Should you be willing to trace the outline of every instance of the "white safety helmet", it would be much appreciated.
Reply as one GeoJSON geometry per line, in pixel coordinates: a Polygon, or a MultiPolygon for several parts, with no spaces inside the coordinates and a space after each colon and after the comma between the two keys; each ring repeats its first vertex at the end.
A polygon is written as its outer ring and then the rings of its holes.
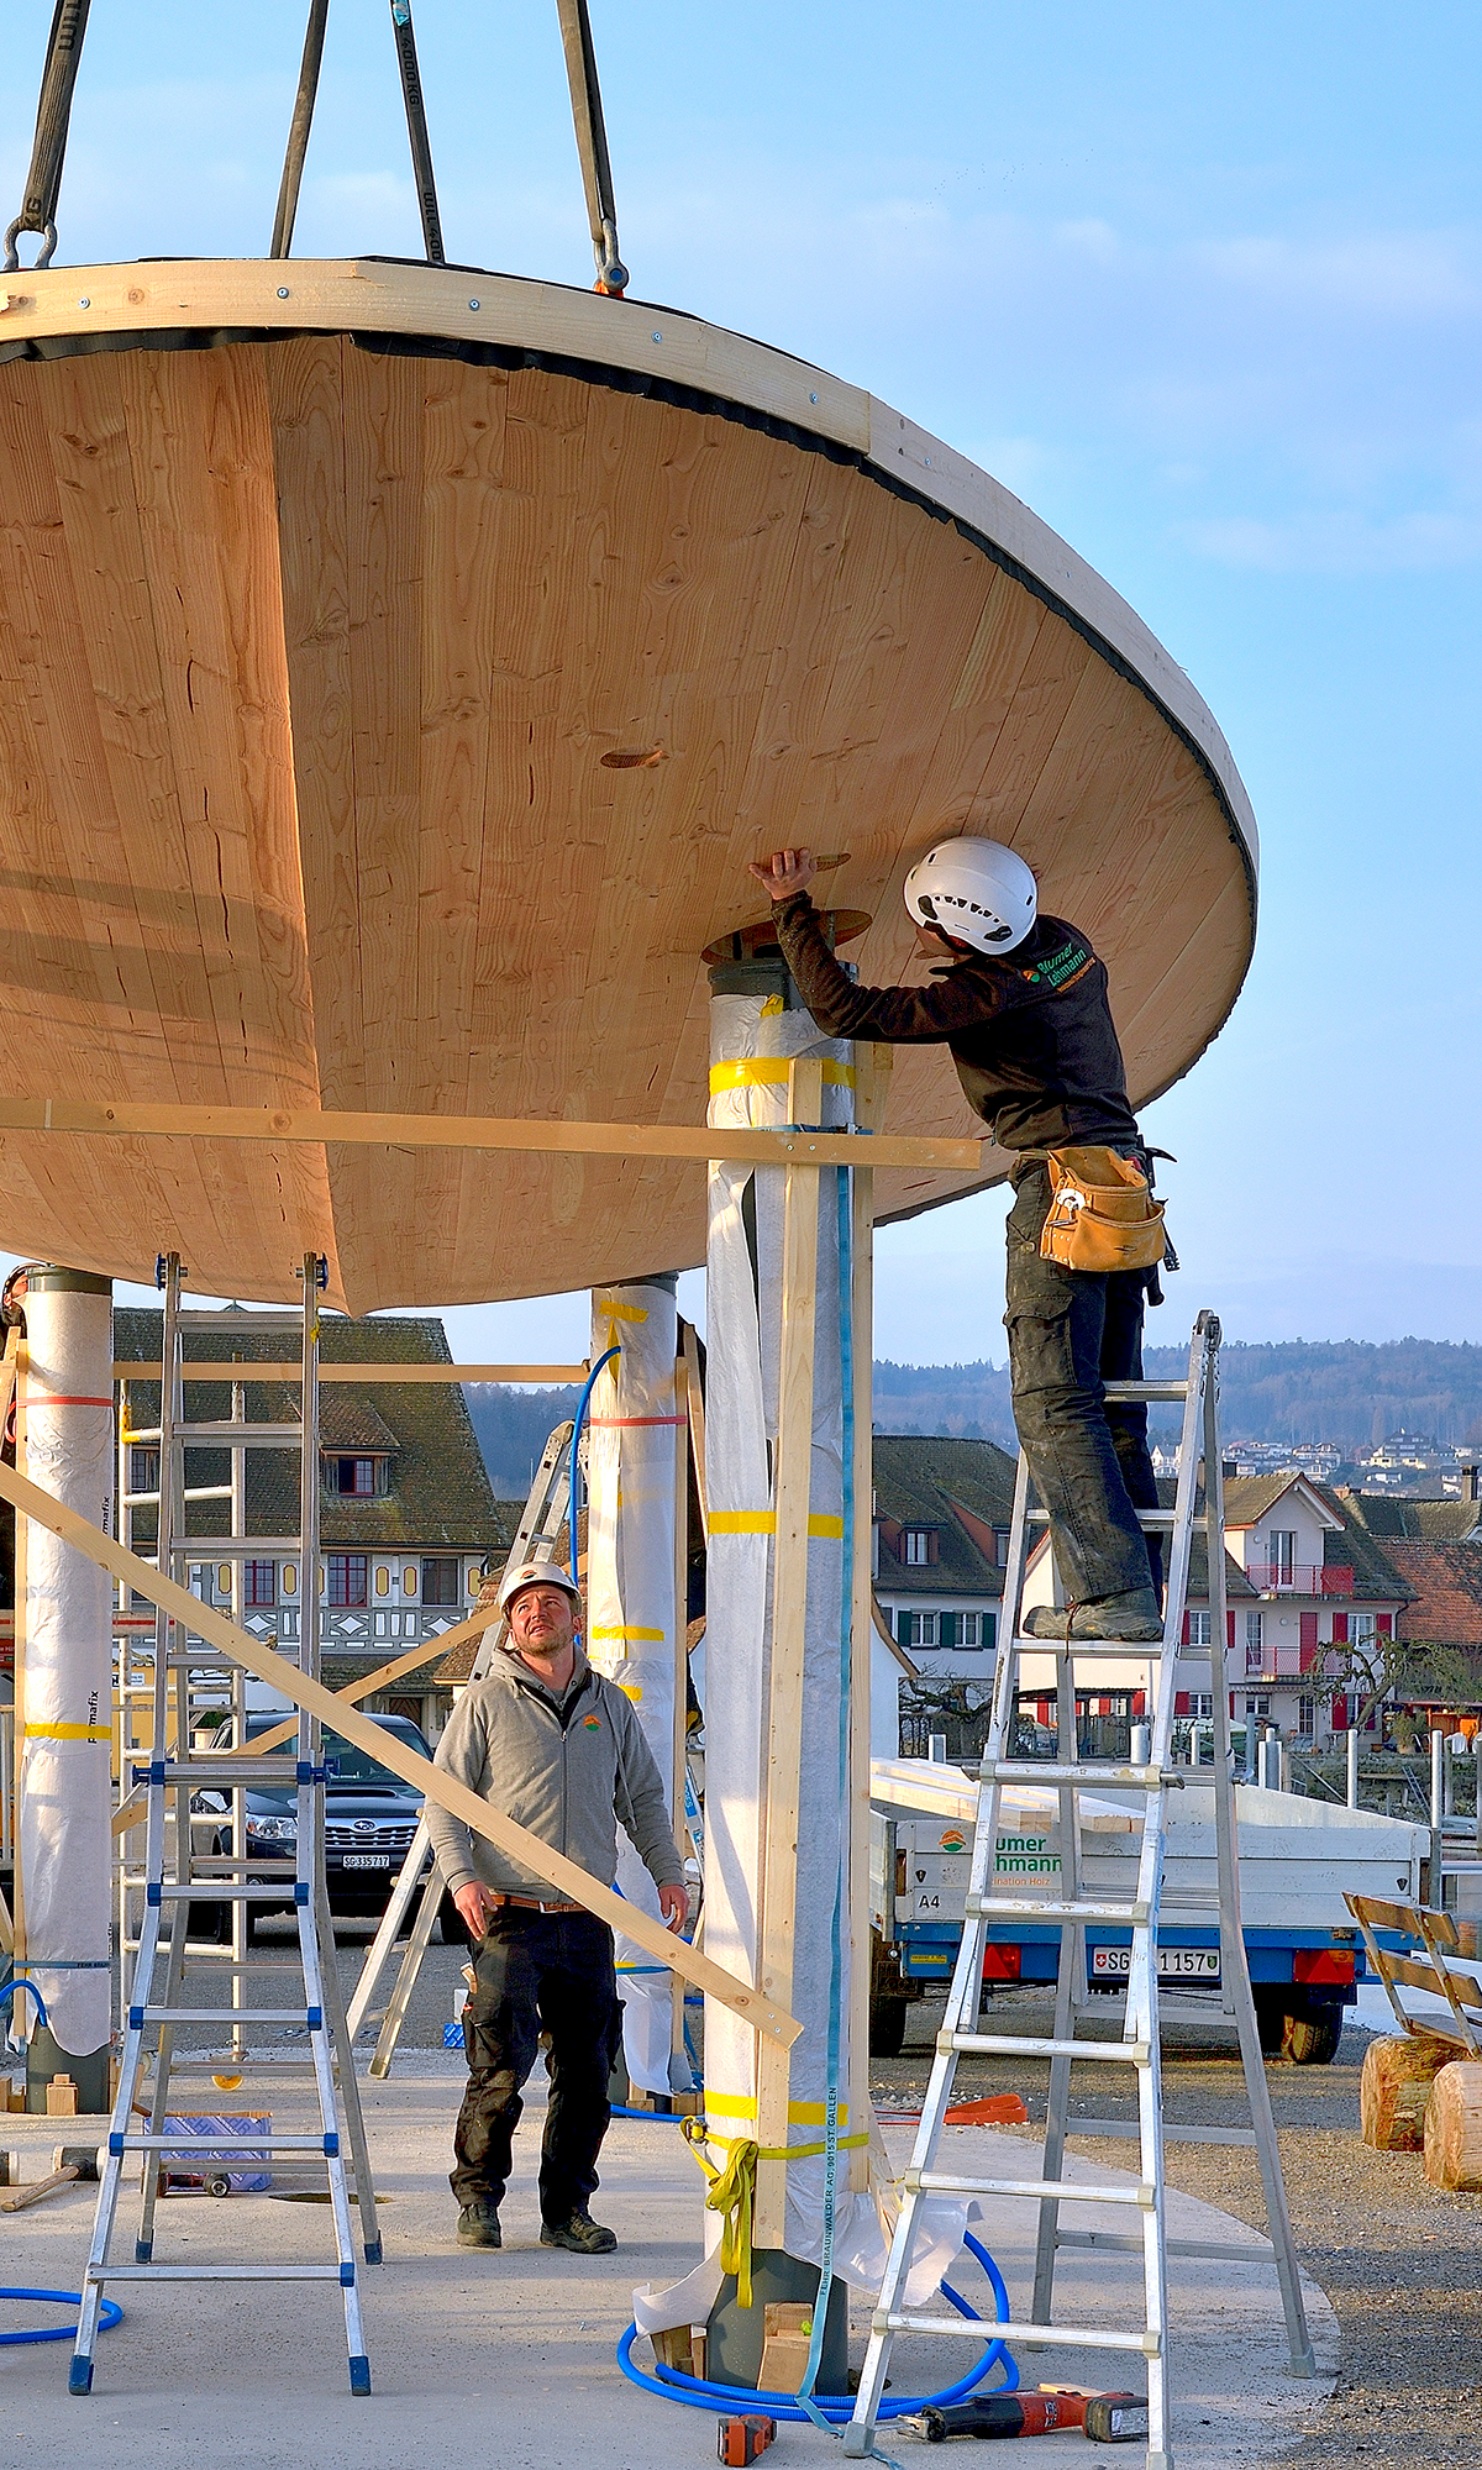
{"type": "Polygon", "coordinates": [[[903,889],[907,910],[915,920],[992,957],[1007,953],[1023,942],[1033,927],[1037,913],[1037,888],[1031,868],[1010,848],[991,840],[962,836],[939,843],[909,871],[903,889]]]}
{"type": "Polygon", "coordinates": [[[569,1573],[558,1564],[550,1560],[534,1559],[522,1563],[506,1571],[499,1590],[499,1609],[506,1614],[515,1596],[528,1587],[540,1585],[554,1586],[564,1591],[575,1600],[579,1600],[579,1589],[569,1573]]]}

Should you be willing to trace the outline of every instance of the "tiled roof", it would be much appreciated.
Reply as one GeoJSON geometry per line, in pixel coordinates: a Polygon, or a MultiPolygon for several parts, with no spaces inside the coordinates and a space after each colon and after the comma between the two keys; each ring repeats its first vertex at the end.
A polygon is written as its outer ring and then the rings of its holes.
{"type": "Polygon", "coordinates": [[[1293,1486],[1305,1488],[1327,1502],[1330,1497],[1309,1478],[1291,1470],[1266,1475],[1227,1478],[1224,1487],[1226,1528],[1246,1529],[1255,1526],[1293,1486]]]}
{"type": "Polygon", "coordinates": [[[1404,1603],[1411,1589],[1386,1546],[1382,1546],[1351,1511],[1350,1503],[1339,1493],[1314,1484],[1313,1488],[1325,1505],[1342,1521],[1343,1533],[1325,1535],[1325,1568],[1351,1567],[1354,1573],[1354,1598],[1404,1603]]]}
{"type": "Polygon", "coordinates": [[[1346,1510],[1372,1534],[1382,1539],[1405,1538],[1437,1542],[1462,1541],[1475,1535],[1482,1526],[1482,1502],[1451,1497],[1412,1500],[1339,1487],[1338,1496],[1346,1510]]]}
{"type": "Polygon", "coordinates": [[[877,1515],[896,1524],[932,1527],[937,1533],[939,1559],[926,1565],[905,1565],[881,1536],[878,1584],[891,1594],[1001,1596],[1004,1575],[988,1549],[992,1529],[1009,1525],[1016,1463],[1010,1455],[990,1441],[937,1436],[875,1434],[872,1446],[877,1515]]]}
{"type": "Polygon", "coordinates": [[[1399,1636],[1407,1642],[1463,1648],[1482,1648],[1482,1545],[1465,1542],[1441,1542],[1398,1537],[1386,1543],[1386,1552],[1413,1592],[1398,1621],[1399,1636]]]}
{"type": "MultiPolygon", "coordinates": [[[[347,1453],[358,1449],[391,1455],[390,1492],[363,1500],[326,1493],[321,1504],[321,1540],[326,1547],[358,1546],[491,1552],[507,1546],[513,1530],[494,1499],[460,1384],[453,1382],[398,1384],[378,1381],[372,1386],[328,1385],[322,1393],[321,1428],[327,1447],[347,1453]]],[[[320,1327],[323,1362],[447,1362],[452,1360],[441,1321],[420,1315],[350,1321],[327,1316],[320,1327]]],[[[297,1452],[254,1449],[247,1456],[247,1533],[294,1535],[299,1523],[297,1452]]],[[[253,1332],[250,1315],[223,1311],[208,1330],[190,1330],[185,1337],[186,1359],[276,1361],[294,1353],[293,1341],[280,1333],[253,1332]]],[[[117,1360],[159,1361],[162,1315],[150,1309],[120,1308],[114,1313],[114,1349],[117,1360]]],[[[291,1422],[298,1413],[298,1390],[278,1381],[247,1385],[246,1412],[256,1422],[291,1422]]],[[[224,1419],[231,1411],[230,1389],[225,1383],[191,1389],[188,1409],[198,1421],[224,1419]]],[[[191,1481],[204,1484],[225,1480],[229,1466],[224,1452],[191,1452],[191,1481]]],[[[133,1421],[146,1429],[158,1416],[158,1384],[131,1387],[133,1421]]],[[[222,1503],[190,1503],[187,1531],[202,1534],[221,1532],[222,1503]]],[[[137,1514],[134,1534],[142,1549],[153,1541],[148,1514],[137,1514]]]]}

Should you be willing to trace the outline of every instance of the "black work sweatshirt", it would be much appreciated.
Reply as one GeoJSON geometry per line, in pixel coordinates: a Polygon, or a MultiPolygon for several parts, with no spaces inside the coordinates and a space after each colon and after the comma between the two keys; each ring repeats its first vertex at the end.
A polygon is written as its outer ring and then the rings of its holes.
{"type": "Polygon", "coordinates": [[[872,988],[854,983],[829,951],[809,895],[798,892],[773,911],[784,956],[807,1009],[826,1036],[896,1043],[946,1042],[968,1101],[1002,1146],[1017,1152],[1082,1144],[1128,1147],[1141,1137],[1126,1092],[1124,1062],[1109,1006],[1106,967],[1074,925],[1042,914],[1024,942],[1004,958],[974,955],[936,971],[933,984],[918,988],[872,988]]]}

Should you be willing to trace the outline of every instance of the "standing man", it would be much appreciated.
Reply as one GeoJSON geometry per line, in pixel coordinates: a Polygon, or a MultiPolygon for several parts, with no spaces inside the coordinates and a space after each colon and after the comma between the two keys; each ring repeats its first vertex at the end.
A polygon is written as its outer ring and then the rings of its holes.
{"type": "Polygon", "coordinates": [[[1028,864],[1002,844],[966,836],[936,845],[908,874],[903,892],[922,954],[938,962],[934,983],[920,988],[873,989],[853,982],[828,947],[806,888],[817,870],[807,849],[782,850],[749,870],[771,893],[781,946],[804,1003],[827,1037],[948,1045],[968,1101],[1015,1158],[1015,1201],[1007,1222],[1006,1315],[1015,1420],[1039,1499],[1049,1514],[1067,1607],[1035,1607],[1023,1625],[1033,1635],[1150,1643],[1163,1635],[1157,1587],[1161,1558],[1139,1526],[1136,1510],[1158,1506],[1143,1405],[1106,1400],[1105,1381],[1140,1378],[1144,1302],[1155,1271],[1128,1269],[1099,1274],[1042,1256],[1041,1240],[1052,1199],[1050,1153],[1103,1149],[1147,1172],[1150,1163],[1126,1094],[1124,1063],[1109,1006],[1106,968],[1074,925],[1038,913],[1037,885],[1028,864]]]}
{"type": "MultiPolygon", "coordinates": [[[[550,2035],[550,2093],[539,2178],[543,2244],[597,2256],[617,2247],[615,2233],[593,2221],[586,2207],[599,2182],[596,2163],[609,2121],[608,2082],[622,2033],[610,1930],[581,1905],[553,1896],[548,1883],[430,1802],[427,1822],[445,1881],[475,1944],[475,1982],[463,2014],[470,2077],[454,2133],[460,2246],[500,2248],[499,2206],[510,2174],[512,2140],[542,2028],[550,2035]]],[[[499,1596],[510,1634],[486,1678],[467,1687],[438,1744],[435,1763],[608,1887],[616,1874],[618,1820],[657,1883],[661,1912],[671,1930],[681,1927],[688,1911],[682,1861],[668,1824],[662,1780],[627,1696],[591,1667],[574,1638],[579,1593],[568,1573],[553,1563],[535,1560],[507,1572],[499,1596]]]]}

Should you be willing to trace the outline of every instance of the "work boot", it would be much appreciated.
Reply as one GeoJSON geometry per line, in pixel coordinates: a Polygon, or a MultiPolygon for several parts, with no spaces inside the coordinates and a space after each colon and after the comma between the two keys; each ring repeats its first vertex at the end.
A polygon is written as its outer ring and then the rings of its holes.
{"type": "Polygon", "coordinates": [[[1035,1606],[1023,1617],[1023,1633],[1037,1639],[1058,1641],[1102,1641],[1146,1644],[1162,1640],[1163,1624],[1156,1597],[1150,1588],[1133,1590],[1072,1607],[1035,1606]]]}
{"type": "Polygon", "coordinates": [[[618,2245],[615,2233],[609,2228],[596,2223],[585,2209],[578,2208],[562,2223],[544,2222],[540,2234],[541,2244],[587,2255],[600,2255],[612,2252],[618,2245]]]}
{"type": "Polygon", "coordinates": [[[457,2244],[469,2248],[500,2249],[503,2244],[497,2210],[486,2206],[472,2205],[461,2208],[456,2233],[457,2244]]]}

